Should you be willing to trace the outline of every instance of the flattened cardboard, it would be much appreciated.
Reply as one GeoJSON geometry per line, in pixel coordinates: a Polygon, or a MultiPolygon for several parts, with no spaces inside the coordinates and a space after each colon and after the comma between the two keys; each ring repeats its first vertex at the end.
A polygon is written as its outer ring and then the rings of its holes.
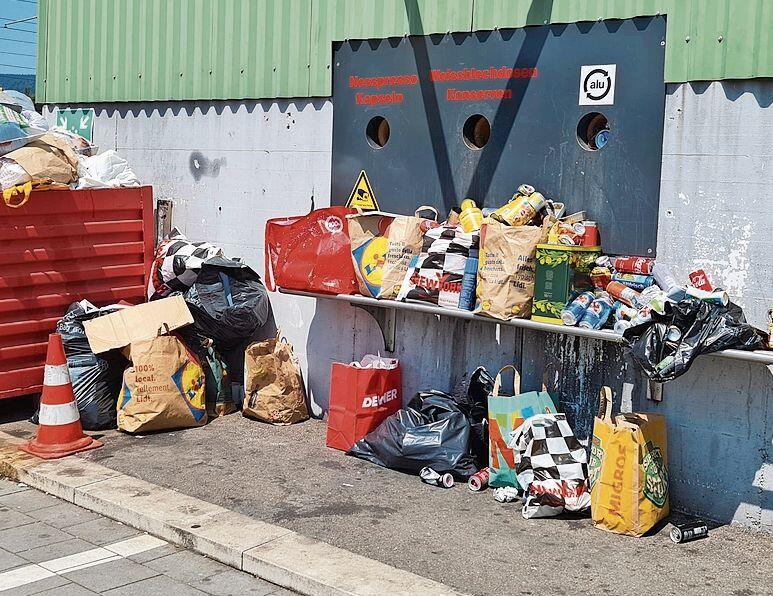
{"type": "Polygon", "coordinates": [[[165,333],[193,323],[193,318],[182,296],[174,296],[124,309],[116,312],[84,322],[85,332],[92,350],[96,355],[111,349],[122,348],[134,342],[152,339],[161,332],[165,333]]]}

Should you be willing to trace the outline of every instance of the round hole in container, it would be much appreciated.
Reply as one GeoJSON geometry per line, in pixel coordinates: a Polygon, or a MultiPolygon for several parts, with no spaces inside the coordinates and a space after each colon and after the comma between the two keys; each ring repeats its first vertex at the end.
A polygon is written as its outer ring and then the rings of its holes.
{"type": "Polygon", "coordinates": [[[390,129],[389,122],[382,116],[374,116],[368,123],[366,130],[366,136],[369,143],[375,149],[383,148],[388,142],[390,135],[390,129]]]}
{"type": "Polygon", "coordinates": [[[609,124],[606,117],[602,114],[598,112],[590,112],[582,117],[577,126],[577,141],[582,148],[589,151],[597,151],[607,145],[611,138],[611,132],[609,124]]]}
{"type": "Polygon", "coordinates": [[[482,149],[489,141],[491,130],[489,122],[484,115],[474,114],[465,121],[463,128],[463,136],[465,144],[471,149],[475,150],[482,149]]]}

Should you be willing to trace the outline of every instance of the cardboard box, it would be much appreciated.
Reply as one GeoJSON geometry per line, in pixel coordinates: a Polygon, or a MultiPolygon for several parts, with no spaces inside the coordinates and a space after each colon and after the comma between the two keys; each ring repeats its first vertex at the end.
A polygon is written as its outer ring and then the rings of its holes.
{"type": "Polygon", "coordinates": [[[92,350],[96,355],[111,349],[122,348],[135,341],[148,340],[154,337],[193,323],[193,318],[182,296],[175,296],[127,308],[108,315],[84,322],[85,332],[92,350]]]}

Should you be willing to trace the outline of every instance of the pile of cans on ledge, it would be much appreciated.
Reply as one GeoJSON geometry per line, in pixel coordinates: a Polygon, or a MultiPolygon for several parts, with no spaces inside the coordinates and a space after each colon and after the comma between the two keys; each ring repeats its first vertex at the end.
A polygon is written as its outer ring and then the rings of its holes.
{"type": "Polygon", "coordinates": [[[590,280],[594,291],[582,291],[566,304],[560,315],[564,325],[596,329],[611,325],[616,333],[621,334],[630,327],[651,321],[652,310],[663,314],[666,301],[678,302],[687,296],[711,303],[726,306],[729,301],[728,294],[720,288],[713,288],[705,271],[699,269],[689,274],[690,284],[683,284],[678,281],[668,266],[660,264],[649,258],[621,256],[617,257],[601,256],[595,260],[595,266],[590,273],[590,280]]]}

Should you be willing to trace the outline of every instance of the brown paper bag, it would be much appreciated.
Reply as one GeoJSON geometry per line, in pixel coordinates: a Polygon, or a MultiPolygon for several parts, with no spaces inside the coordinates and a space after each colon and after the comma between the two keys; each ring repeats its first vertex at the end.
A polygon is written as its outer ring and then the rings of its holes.
{"type": "Polygon", "coordinates": [[[353,262],[361,294],[365,296],[392,299],[396,297],[412,258],[421,252],[424,232],[436,223],[437,212],[433,207],[423,206],[416,211],[413,217],[381,212],[371,212],[347,215],[353,262]],[[419,217],[419,213],[426,210],[430,211],[435,215],[432,220],[419,217]]]}
{"type": "Polygon", "coordinates": [[[503,320],[530,317],[534,292],[536,247],[545,237],[545,228],[534,226],[509,226],[487,217],[481,229],[479,261],[476,296],[477,300],[475,312],[503,320]]]}
{"type": "Polygon", "coordinates": [[[244,416],[278,425],[288,425],[309,419],[299,364],[290,344],[280,339],[279,332],[276,338],[253,343],[245,351],[245,395],[242,412],[244,416]]]}
{"type": "Polygon", "coordinates": [[[395,299],[400,291],[400,287],[403,282],[411,260],[421,252],[424,233],[436,223],[438,215],[437,210],[429,206],[420,206],[413,217],[397,216],[389,226],[387,238],[388,243],[381,274],[381,284],[377,297],[383,299],[395,299]],[[433,219],[424,219],[418,215],[423,211],[431,211],[434,215],[433,219]]]}
{"type": "Polygon", "coordinates": [[[52,135],[46,134],[23,147],[9,153],[5,157],[13,160],[25,170],[32,180],[49,180],[57,183],[68,184],[77,178],[77,169],[78,161],[77,156],[70,146],[63,140],[52,135]]]}
{"type": "Polygon", "coordinates": [[[205,384],[203,370],[193,354],[189,352],[182,342],[173,336],[158,336],[151,339],[132,342],[129,347],[132,366],[124,372],[124,381],[117,404],[117,420],[119,429],[131,433],[144,432],[201,426],[207,422],[205,402],[205,384]]]}

